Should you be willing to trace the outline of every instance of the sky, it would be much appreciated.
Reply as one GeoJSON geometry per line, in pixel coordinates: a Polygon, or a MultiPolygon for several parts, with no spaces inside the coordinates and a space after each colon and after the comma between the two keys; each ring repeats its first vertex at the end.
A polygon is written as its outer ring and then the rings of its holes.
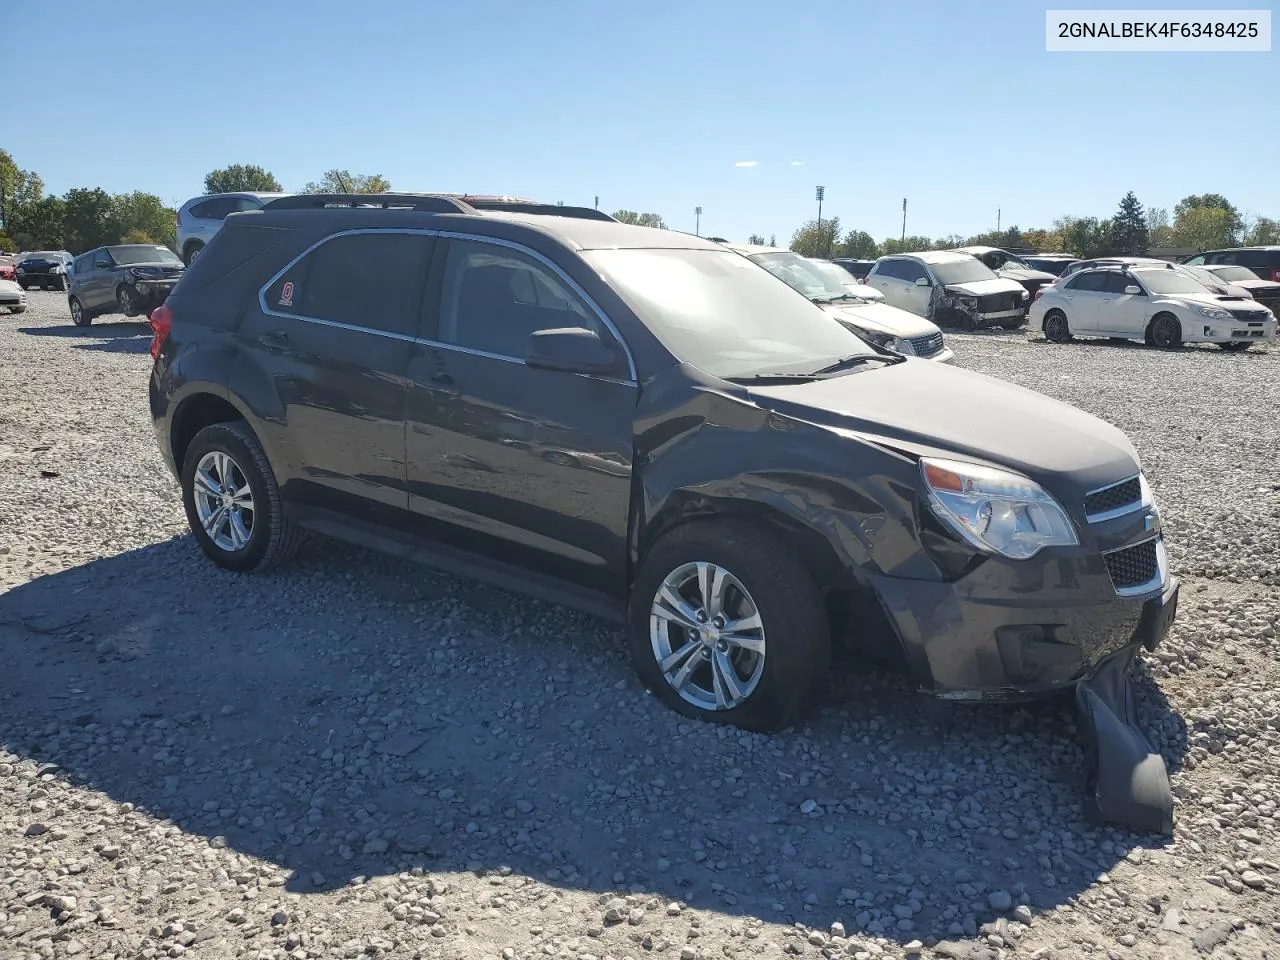
{"type": "Polygon", "coordinates": [[[860,0],[543,0],[381,0],[368,6],[327,0],[219,0],[215,4],[124,0],[104,15],[100,0],[60,0],[55,33],[28,30],[7,38],[0,144],[56,194],[78,186],[153,193],[174,206],[202,192],[206,172],[233,163],[262,164],[292,191],[331,168],[386,175],[396,189],[517,194],[544,201],[658,212],[674,229],[695,230],[695,207],[702,206],[700,233],[741,241],[754,232],[786,244],[795,228],[816,216],[815,185],[825,186],[823,215],[882,239],[900,234],[905,197],[909,235],[975,234],[1001,226],[1044,227],[1061,215],[1110,217],[1128,189],[1147,206],[1170,208],[1188,193],[1220,192],[1246,214],[1280,217],[1279,53],[1046,53],[1044,4],[1006,0],[864,2],[860,0]],[[61,105],[61,111],[16,109],[23,104],[61,105]]]}

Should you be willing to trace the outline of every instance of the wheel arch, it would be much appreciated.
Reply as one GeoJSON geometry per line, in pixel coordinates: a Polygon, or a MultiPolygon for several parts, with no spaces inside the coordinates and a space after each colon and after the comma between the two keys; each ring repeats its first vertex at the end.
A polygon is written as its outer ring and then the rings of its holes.
{"type": "Polygon", "coordinates": [[[238,421],[248,423],[247,419],[241,410],[227,398],[211,392],[196,392],[183,399],[175,409],[170,425],[170,443],[176,469],[180,472],[190,444],[199,431],[212,424],[238,421]]]}

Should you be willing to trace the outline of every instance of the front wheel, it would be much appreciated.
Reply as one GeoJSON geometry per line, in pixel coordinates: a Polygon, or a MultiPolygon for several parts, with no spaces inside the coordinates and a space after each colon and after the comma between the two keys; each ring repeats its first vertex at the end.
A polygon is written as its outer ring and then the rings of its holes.
{"type": "Polygon", "coordinates": [[[1151,346],[1163,349],[1174,349],[1182,346],[1183,341],[1180,320],[1168,313],[1159,315],[1153,319],[1149,331],[1149,342],[1151,346]]]}
{"type": "Polygon", "coordinates": [[[783,542],[763,528],[731,521],[707,521],[680,526],[655,543],[633,587],[629,613],[629,642],[636,670],[648,688],[669,707],[685,716],[765,732],[782,729],[798,722],[813,703],[819,683],[826,681],[830,659],[830,630],[820,589],[795,553],[783,542]]]}
{"type": "Polygon", "coordinates": [[[284,515],[279,489],[266,454],[250,427],[241,421],[213,424],[196,433],[185,455],[181,478],[183,502],[192,532],[204,553],[220,566],[238,572],[265,570],[284,562],[295,553],[301,537],[299,528],[284,515]]]}
{"type": "Polygon", "coordinates": [[[203,244],[197,243],[189,244],[185,252],[184,261],[187,266],[190,266],[199,256],[203,249],[203,244]]]}
{"type": "Polygon", "coordinates": [[[127,285],[122,285],[117,292],[117,301],[120,312],[127,317],[136,317],[140,311],[138,293],[127,285]]]}

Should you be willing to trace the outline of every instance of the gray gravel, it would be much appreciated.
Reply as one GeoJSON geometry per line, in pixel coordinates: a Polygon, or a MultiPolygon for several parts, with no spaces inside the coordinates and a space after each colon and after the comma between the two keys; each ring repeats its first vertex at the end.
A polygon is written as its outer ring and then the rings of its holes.
{"type": "Polygon", "coordinates": [[[1060,701],[1020,708],[937,706],[927,709],[891,671],[843,664],[828,703],[808,727],[771,738],[686,722],[657,705],[633,678],[618,631],[590,618],[325,541],[313,541],[295,567],[246,579],[212,568],[188,538],[175,487],[156,454],[146,409],[148,327],[137,320],[73,329],[61,296],[33,291],[29,313],[0,319],[0,957],[309,957],[572,958],[806,956],[977,958],[1275,956],[1280,945],[1280,493],[1280,350],[1232,356],[1201,348],[1174,354],[1102,344],[1050,346],[1017,333],[950,337],[960,362],[1079,404],[1124,428],[1136,442],[1166,515],[1175,569],[1185,580],[1180,619],[1167,645],[1146,661],[1141,707],[1171,769],[1179,820],[1172,842],[1087,827],[1080,814],[1081,759],[1070,709],[1060,701]]]}

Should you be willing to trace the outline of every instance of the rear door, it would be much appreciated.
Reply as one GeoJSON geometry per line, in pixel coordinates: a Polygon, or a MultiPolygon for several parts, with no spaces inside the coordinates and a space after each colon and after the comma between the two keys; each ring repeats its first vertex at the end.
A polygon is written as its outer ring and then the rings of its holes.
{"type": "Polygon", "coordinates": [[[116,266],[114,259],[108,250],[104,248],[94,252],[92,259],[92,268],[82,288],[84,295],[82,299],[82,306],[95,310],[101,309],[115,303],[115,295],[113,279],[116,266]]]}
{"type": "Polygon", "coordinates": [[[407,450],[411,510],[422,533],[480,555],[616,597],[625,589],[626,541],[630,502],[634,419],[638,390],[632,376],[613,377],[529,368],[524,361],[529,335],[537,330],[576,326],[592,330],[621,355],[625,348],[597,309],[564,271],[538,253],[511,243],[454,236],[438,251],[429,300],[439,307],[426,317],[410,366],[407,450]]]}
{"type": "Polygon", "coordinates": [[[1107,275],[1101,271],[1088,271],[1078,273],[1063,283],[1063,298],[1066,302],[1064,308],[1070,329],[1083,334],[1097,333],[1101,317],[1102,301],[1106,295],[1107,275]]]}
{"type": "Polygon", "coordinates": [[[354,231],[330,237],[291,263],[266,287],[262,303],[243,323],[237,337],[246,356],[268,373],[283,410],[282,444],[276,456],[286,463],[285,496],[291,500],[381,522],[402,522],[407,503],[404,455],[406,372],[418,322],[421,296],[435,239],[419,231],[354,231]]]}
{"type": "Polygon", "coordinates": [[[898,258],[888,258],[877,263],[867,277],[867,283],[884,293],[887,304],[907,310],[908,296],[907,285],[904,279],[903,267],[904,261],[898,258]]]}

